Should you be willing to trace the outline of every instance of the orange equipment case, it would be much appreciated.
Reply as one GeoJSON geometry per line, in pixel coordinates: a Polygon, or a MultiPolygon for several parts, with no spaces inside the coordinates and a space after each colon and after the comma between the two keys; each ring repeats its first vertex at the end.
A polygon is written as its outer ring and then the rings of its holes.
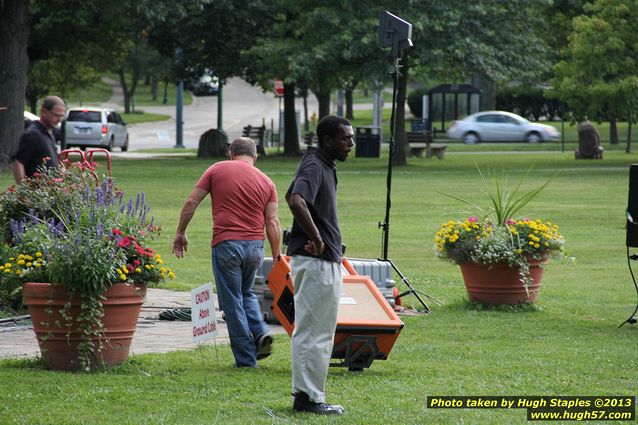
{"type": "MultiPolygon", "coordinates": [[[[404,325],[370,277],[358,275],[344,256],[342,264],[343,282],[332,357],[341,361],[330,365],[359,371],[370,366],[373,360],[387,358],[404,325]]],[[[291,337],[294,326],[294,288],[290,272],[289,257],[280,255],[273,263],[272,270],[267,279],[267,283],[274,296],[271,308],[274,314],[291,337]]]]}

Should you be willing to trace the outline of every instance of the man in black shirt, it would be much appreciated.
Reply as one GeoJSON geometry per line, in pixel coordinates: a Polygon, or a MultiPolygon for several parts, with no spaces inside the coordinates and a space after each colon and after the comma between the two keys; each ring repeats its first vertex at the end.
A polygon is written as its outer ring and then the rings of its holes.
{"type": "Polygon", "coordinates": [[[317,125],[318,148],[309,147],[298,168],[294,179],[285,196],[294,218],[287,253],[292,256],[291,271],[295,292],[294,296],[295,316],[294,330],[292,336],[292,365],[294,402],[292,410],[320,414],[344,414],[343,406],[325,404],[325,385],[333,346],[342,281],[341,271],[342,241],[337,214],[336,193],[337,182],[335,160],[345,161],[353,146],[353,129],[347,120],[334,116],[326,116],[317,125]]]}
{"type": "Polygon", "coordinates": [[[44,99],[40,113],[40,119],[32,123],[25,131],[21,137],[17,152],[12,157],[13,161],[11,165],[15,181],[19,183],[26,178],[31,178],[37,170],[39,166],[44,166],[48,168],[57,168],[59,164],[58,157],[52,132],[55,126],[64,119],[65,115],[66,107],[62,99],[56,96],[49,96],[44,99]]]}

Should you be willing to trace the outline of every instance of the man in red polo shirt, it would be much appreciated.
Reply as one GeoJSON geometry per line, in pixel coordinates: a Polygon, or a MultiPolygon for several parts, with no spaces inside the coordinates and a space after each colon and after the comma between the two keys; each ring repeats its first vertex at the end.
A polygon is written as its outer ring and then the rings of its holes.
{"type": "Polygon", "coordinates": [[[225,316],[236,367],[255,367],[257,361],[270,355],[273,339],[263,318],[258,299],[253,292],[253,287],[255,275],[263,260],[264,242],[264,227],[274,259],[280,255],[280,224],[278,218],[278,201],[276,189],[270,178],[254,166],[257,157],[255,141],[248,138],[238,138],[230,144],[230,161],[222,161],[214,164],[205,171],[182,208],[179,222],[173,244],[173,251],[178,258],[183,257],[188,245],[186,234],[187,227],[201,201],[209,194],[211,195],[213,220],[212,263],[220,306],[225,316]]]}

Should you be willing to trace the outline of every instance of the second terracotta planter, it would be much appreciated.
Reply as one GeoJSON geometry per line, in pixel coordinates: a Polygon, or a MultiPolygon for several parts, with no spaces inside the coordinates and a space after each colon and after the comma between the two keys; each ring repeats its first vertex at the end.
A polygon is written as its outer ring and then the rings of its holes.
{"type": "Polygon", "coordinates": [[[530,259],[529,264],[530,281],[526,290],[517,267],[511,268],[505,263],[494,264],[490,266],[472,263],[460,263],[461,270],[468,294],[470,300],[489,305],[516,305],[528,302],[532,303],[536,301],[540,290],[542,277],[544,272],[543,265],[547,263],[547,259],[539,260],[530,259]]]}

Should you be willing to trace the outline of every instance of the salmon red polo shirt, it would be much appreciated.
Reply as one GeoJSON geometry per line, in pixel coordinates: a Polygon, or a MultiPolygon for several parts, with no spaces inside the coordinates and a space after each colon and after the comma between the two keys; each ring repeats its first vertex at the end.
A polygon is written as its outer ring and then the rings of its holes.
{"type": "Polygon", "coordinates": [[[197,183],[196,187],[211,194],[213,222],[213,236],[211,244],[213,247],[226,240],[263,240],[264,236],[266,204],[278,202],[276,188],[270,178],[254,166],[244,160],[226,160],[214,164],[207,169],[197,183]]]}

